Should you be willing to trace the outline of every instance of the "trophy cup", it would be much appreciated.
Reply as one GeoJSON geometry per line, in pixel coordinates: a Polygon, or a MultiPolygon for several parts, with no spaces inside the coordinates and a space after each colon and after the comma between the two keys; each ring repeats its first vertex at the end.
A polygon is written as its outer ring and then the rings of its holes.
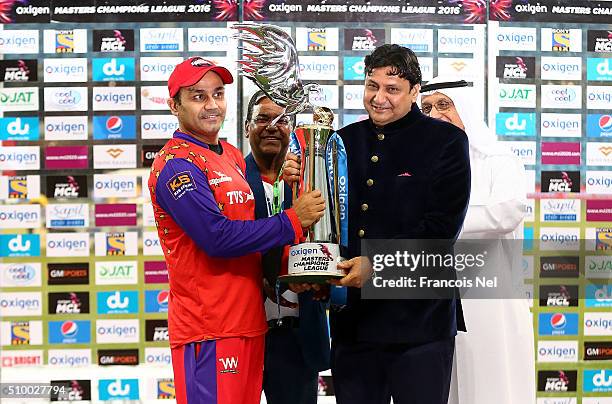
{"type": "Polygon", "coordinates": [[[313,124],[298,126],[291,135],[289,150],[301,158],[301,181],[294,186],[293,201],[305,191],[320,190],[325,200],[326,210],[322,218],[307,229],[306,242],[291,246],[289,250],[288,274],[279,276],[279,281],[299,283],[322,283],[331,278],[342,278],[346,274],[336,266],[340,259],[340,244],[347,245],[348,212],[346,151],[341,139],[332,129],[333,115],[331,109],[310,105],[308,93],[319,90],[318,84],[303,84],[299,77],[299,66],[296,47],[288,34],[277,26],[249,23],[243,23],[232,26],[239,31],[234,37],[243,41],[247,46],[242,48],[244,57],[239,61],[239,71],[256,84],[269,98],[285,111],[270,124],[275,124],[282,116],[293,115],[308,109],[314,109],[313,124]]]}

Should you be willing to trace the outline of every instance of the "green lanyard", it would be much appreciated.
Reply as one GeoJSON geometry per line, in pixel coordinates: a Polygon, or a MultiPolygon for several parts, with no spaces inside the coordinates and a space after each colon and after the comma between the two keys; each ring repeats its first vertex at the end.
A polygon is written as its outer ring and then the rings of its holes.
{"type": "Polygon", "coordinates": [[[278,214],[282,211],[281,210],[282,205],[280,199],[280,188],[279,184],[280,178],[282,174],[282,169],[281,169],[273,185],[273,190],[272,211],[272,215],[278,214]]]}

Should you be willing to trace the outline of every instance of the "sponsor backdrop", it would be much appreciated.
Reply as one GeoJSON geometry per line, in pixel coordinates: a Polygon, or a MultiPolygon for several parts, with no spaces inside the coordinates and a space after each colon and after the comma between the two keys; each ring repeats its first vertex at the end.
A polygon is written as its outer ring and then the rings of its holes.
{"type": "MultiPolygon", "coordinates": [[[[483,95],[473,106],[487,116],[491,128],[526,165],[528,196],[524,262],[536,336],[538,403],[610,404],[612,344],[612,257],[612,30],[612,2],[584,1],[575,6],[559,0],[520,0],[488,2],[462,0],[368,1],[262,1],[180,0],[152,2],[84,0],[76,7],[69,1],[24,0],[0,4],[0,82],[0,261],[0,364],[4,380],[46,381],[67,388],[70,400],[163,400],[175,398],[167,338],[167,272],[157,237],[145,182],[154,155],[178,126],[166,105],[166,82],[175,65],[187,56],[202,55],[234,69],[238,50],[228,27],[235,21],[268,21],[283,26],[296,40],[303,80],[320,82],[323,91],[311,100],[334,109],[337,128],[367,117],[362,106],[363,57],[379,44],[394,43],[410,47],[419,56],[424,82],[439,74],[467,80],[483,95]]],[[[250,83],[240,80],[228,90],[228,115],[220,136],[246,149],[241,135],[242,109],[254,89],[250,83]]],[[[334,396],[328,372],[319,379],[320,395],[334,396]]],[[[309,122],[309,115],[299,115],[298,122],[309,122]]],[[[334,402],[332,397],[321,397],[321,402],[334,402]]]]}

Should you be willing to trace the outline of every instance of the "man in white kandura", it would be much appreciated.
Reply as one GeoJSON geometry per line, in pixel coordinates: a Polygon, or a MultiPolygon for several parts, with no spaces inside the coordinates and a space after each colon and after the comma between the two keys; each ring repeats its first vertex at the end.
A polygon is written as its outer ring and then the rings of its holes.
{"type": "MultiPolygon", "coordinates": [[[[532,316],[526,299],[462,299],[463,311],[468,332],[457,335],[449,404],[529,404],[535,402],[534,334],[532,316]]],[[[524,166],[503,143],[496,140],[495,134],[490,131],[474,103],[479,95],[465,82],[437,77],[427,83],[421,91],[421,109],[426,115],[452,123],[464,130],[468,136],[472,179],[470,201],[460,238],[469,239],[516,239],[518,244],[523,236],[523,223],[526,199],[524,166]]],[[[504,260],[520,259],[520,255],[504,251],[500,240],[500,250],[504,260]]]]}

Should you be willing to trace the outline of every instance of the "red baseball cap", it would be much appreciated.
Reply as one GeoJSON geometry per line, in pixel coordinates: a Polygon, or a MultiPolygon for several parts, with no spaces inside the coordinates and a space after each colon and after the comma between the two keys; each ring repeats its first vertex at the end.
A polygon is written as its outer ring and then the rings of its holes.
{"type": "Polygon", "coordinates": [[[229,84],[233,83],[233,76],[225,67],[219,66],[208,60],[201,57],[192,57],[182,62],[176,66],[168,81],[169,97],[173,97],[179,92],[180,88],[191,86],[197,83],[207,72],[212,71],[218,74],[221,78],[224,84],[229,84]]]}

